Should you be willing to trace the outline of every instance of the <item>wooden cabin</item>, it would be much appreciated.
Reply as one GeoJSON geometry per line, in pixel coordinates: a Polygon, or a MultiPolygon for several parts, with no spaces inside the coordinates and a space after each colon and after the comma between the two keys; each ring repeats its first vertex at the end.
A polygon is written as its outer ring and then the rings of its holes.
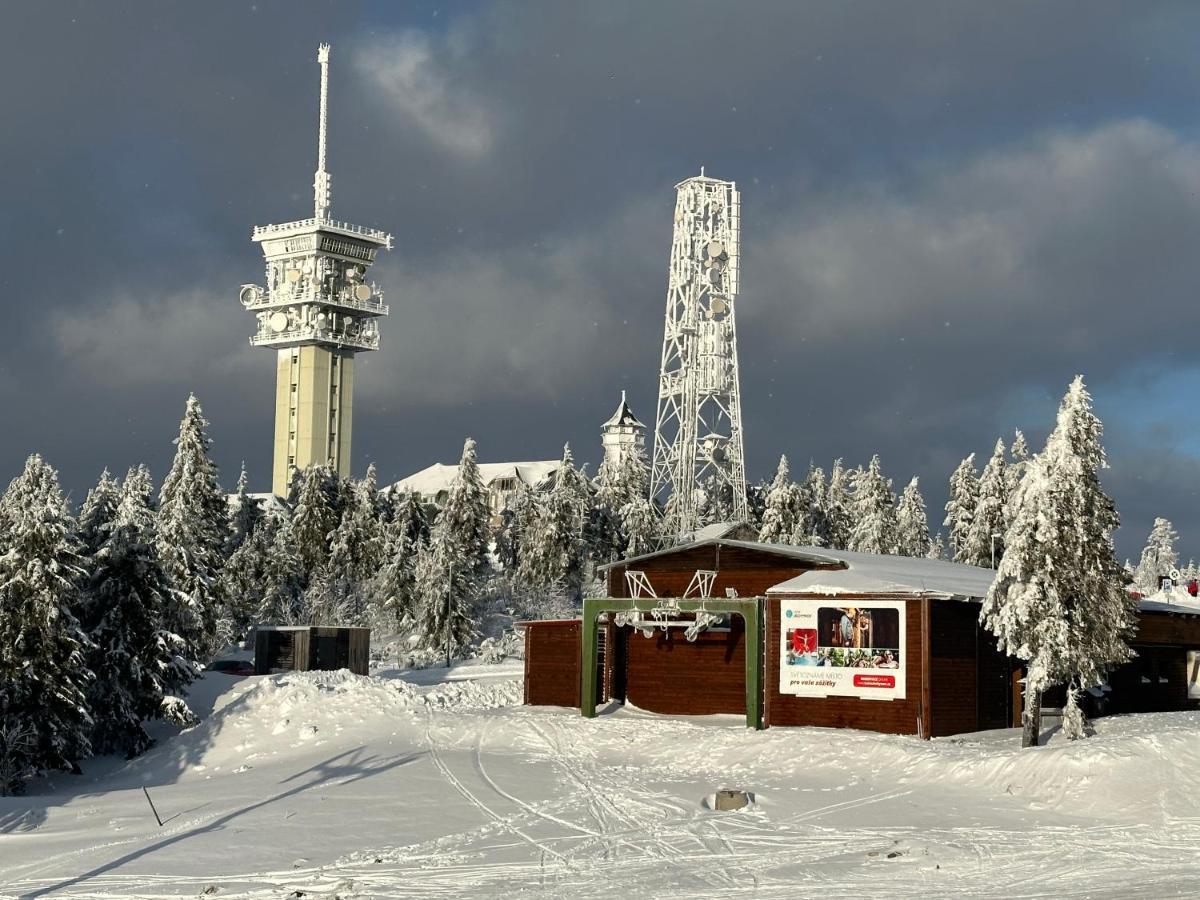
{"type": "MultiPolygon", "coordinates": [[[[708,537],[605,567],[609,599],[597,630],[596,679],[583,678],[582,620],[526,623],[526,703],[589,708],[613,700],[662,714],[748,714],[747,677],[758,669],[760,727],[803,725],[852,728],[931,737],[1019,725],[1023,671],[1017,661],[998,651],[994,637],[979,625],[979,605],[994,577],[994,571],[948,562],[708,537]],[[685,627],[694,616],[682,612],[671,620],[617,625],[615,614],[632,593],[659,598],[696,597],[697,572],[708,573],[704,607],[718,614],[727,597],[755,598],[757,643],[747,647],[745,615],[729,615],[688,641],[685,627]],[[583,683],[595,683],[594,697],[581,697],[583,683]]],[[[1098,701],[1112,713],[1200,708],[1200,605],[1181,591],[1144,600],[1133,645],[1138,657],[1113,672],[1098,701]]]]}
{"type": "Polygon", "coordinates": [[[361,627],[335,626],[287,626],[259,625],[255,632],[255,673],[261,675],[284,671],[299,671],[347,669],[356,674],[369,675],[370,628],[361,627]]]}

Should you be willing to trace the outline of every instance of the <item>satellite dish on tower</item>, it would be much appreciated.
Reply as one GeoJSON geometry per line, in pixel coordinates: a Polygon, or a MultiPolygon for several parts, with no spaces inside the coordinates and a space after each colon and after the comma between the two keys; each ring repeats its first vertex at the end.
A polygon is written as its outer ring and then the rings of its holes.
{"type": "Polygon", "coordinates": [[[369,301],[372,296],[373,292],[370,286],[366,284],[359,283],[354,288],[354,298],[361,302],[369,301]]]}
{"type": "Polygon", "coordinates": [[[255,304],[261,300],[263,293],[261,288],[256,285],[243,285],[239,293],[239,301],[245,306],[250,306],[255,304]]]}
{"type": "Polygon", "coordinates": [[[708,243],[706,250],[707,255],[712,259],[718,259],[725,251],[724,245],[721,241],[713,240],[708,243]]]}
{"type": "Polygon", "coordinates": [[[281,311],[277,311],[270,317],[269,324],[272,330],[278,333],[286,330],[288,326],[288,318],[287,314],[281,311]]]}

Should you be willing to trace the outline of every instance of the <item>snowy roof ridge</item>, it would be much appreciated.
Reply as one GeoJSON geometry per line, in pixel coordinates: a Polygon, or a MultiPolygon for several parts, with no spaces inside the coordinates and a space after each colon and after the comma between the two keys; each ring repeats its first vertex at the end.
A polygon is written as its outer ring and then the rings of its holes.
{"type": "Polygon", "coordinates": [[[769,588],[767,594],[803,594],[872,593],[905,594],[950,599],[983,600],[996,575],[995,570],[943,560],[837,550],[819,549],[825,554],[844,563],[844,569],[807,572],[769,588]]]}

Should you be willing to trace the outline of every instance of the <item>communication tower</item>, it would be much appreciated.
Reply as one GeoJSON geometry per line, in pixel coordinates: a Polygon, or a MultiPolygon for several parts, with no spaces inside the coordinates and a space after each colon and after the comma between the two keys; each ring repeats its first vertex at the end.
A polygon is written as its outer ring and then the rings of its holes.
{"type": "Polygon", "coordinates": [[[748,519],[744,464],[735,318],[739,279],[740,196],[734,183],[707,177],[702,173],[678,184],[674,223],[650,489],[650,498],[664,504],[666,534],[693,531],[701,525],[700,507],[707,491],[722,491],[736,521],[748,519]]]}
{"type": "Polygon", "coordinates": [[[314,217],[288,223],[255,227],[251,240],[261,244],[266,262],[266,285],[242,285],[239,298],[243,306],[257,315],[257,330],[250,344],[277,350],[277,383],[272,491],[286,498],[293,472],[312,464],[331,465],[343,478],[350,474],[354,354],[379,349],[378,318],[389,314],[378,287],[367,279],[367,270],[381,247],[391,248],[392,236],[382,231],[338,221],[330,217],[331,178],[325,167],[328,108],[329,44],[320,44],[317,59],[321,69],[318,156],[314,185],[314,217]]]}

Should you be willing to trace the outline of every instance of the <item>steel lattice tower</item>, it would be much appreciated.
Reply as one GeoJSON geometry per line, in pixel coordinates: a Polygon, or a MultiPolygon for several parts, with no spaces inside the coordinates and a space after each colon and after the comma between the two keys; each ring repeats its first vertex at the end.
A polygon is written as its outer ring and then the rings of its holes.
{"type": "Polygon", "coordinates": [[[650,496],[664,504],[667,534],[692,531],[701,525],[699,508],[707,488],[723,491],[736,521],[748,519],[735,324],[736,297],[739,289],[740,196],[734,183],[707,177],[702,173],[678,184],[665,319],[650,496]]]}
{"type": "Polygon", "coordinates": [[[314,182],[314,213],[312,218],[255,228],[251,239],[261,245],[266,261],[266,286],[242,285],[240,303],[256,315],[257,329],[251,344],[277,350],[277,385],[272,486],[274,494],[285,498],[294,472],[310,465],[331,465],[340,476],[349,477],[354,365],[355,353],[379,349],[378,318],[389,314],[380,289],[366,277],[380,247],[392,248],[392,236],[382,231],[335,220],[330,216],[331,178],[325,167],[328,108],[329,44],[319,46],[317,60],[321,68],[318,159],[314,182]]]}

